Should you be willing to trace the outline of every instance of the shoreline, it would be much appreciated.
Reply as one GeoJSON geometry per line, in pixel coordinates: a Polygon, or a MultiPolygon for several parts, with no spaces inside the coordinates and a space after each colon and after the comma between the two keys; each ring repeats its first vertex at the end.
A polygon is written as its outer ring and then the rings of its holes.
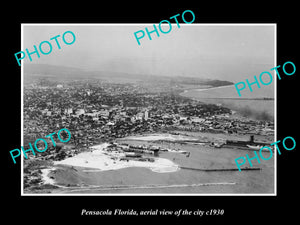
{"type": "Polygon", "coordinates": [[[141,167],[150,169],[153,172],[162,173],[175,172],[179,170],[179,166],[172,161],[164,158],[154,157],[154,162],[139,161],[133,160],[121,160],[122,157],[125,157],[125,153],[123,153],[112,151],[107,151],[105,149],[108,145],[108,143],[102,143],[104,144],[96,145],[89,148],[93,151],[79,153],[79,154],[61,161],[54,161],[54,165],[66,165],[78,167],[91,168],[93,172],[99,172],[113,170],[117,170],[132,167],[141,167]]]}
{"type": "MultiPolygon", "coordinates": [[[[201,99],[212,99],[229,100],[263,100],[267,101],[270,100],[274,101],[276,99],[273,97],[255,97],[251,98],[247,97],[201,97],[201,99]]],[[[193,98],[191,99],[196,99],[195,97],[191,97],[184,95],[188,92],[201,92],[205,91],[212,90],[229,87],[235,85],[223,85],[225,86],[212,87],[208,88],[188,89],[178,94],[185,97],[193,98]]]]}
{"type": "Polygon", "coordinates": [[[201,91],[212,90],[226,87],[233,86],[235,85],[225,85],[221,86],[215,87],[206,88],[200,89],[202,88],[196,89],[185,90],[184,93],[188,91],[201,91]]]}
{"type": "Polygon", "coordinates": [[[196,88],[191,89],[187,89],[180,93],[178,94],[182,96],[184,95],[182,94],[184,94],[191,91],[195,91],[200,92],[208,90],[212,90],[226,87],[231,86],[235,86],[233,85],[223,85],[225,86],[212,87],[212,86],[208,88],[200,88],[194,89],[196,88]]]}
{"type": "Polygon", "coordinates": [[[260,92],[252,95],[247,94],[243,97],[235,97],[233,94],[233,90],[228,90],[227,86],[228,87],[233,85],[222,86],[213,88],[199,89],[192,89],[179,93],[179,95],[202,103],[207,104],[221,105],[230,109],[236,112],[244,117],[250,117],[256,120],[273,120],[276,114],[275,95],[271,96],[267,91],[266,94],[260,92]],[[217,89],[220,91],[213,91],[217,89]],[[220,88],[226,88],[223,90],[220,88]],[[208,91],[212,90],[212,93],[208,91]]]}

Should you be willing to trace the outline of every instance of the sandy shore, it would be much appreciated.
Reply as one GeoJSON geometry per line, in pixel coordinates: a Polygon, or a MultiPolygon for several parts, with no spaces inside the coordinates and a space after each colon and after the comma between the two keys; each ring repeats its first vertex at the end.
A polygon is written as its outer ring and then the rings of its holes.
{"type": "Polygon", "coordinates": [[[95,172],[112,170],[116,170],[131,167],[142,167],[147,168],[154,172],[161,173],[171,172],[175,172],[179,169],[178,165],[172,162],[171,160],[163,158],[154,158],[155,160],[154,162],[150,162],[131,160],[128,161],[124,160],[121,161],[120,158],[125,156],[126,154],[115,151],[107,151],[105,150],[108,145],[107,142],[103,144],[91,147],[91,152],[84,152],[72,157],[66,159],[61,161],[55,161],[54,164],[56,165],[60,164],[74,166],[84,167],[94,169],[89,172],[95,172]]]}
{"type": "Polygon", "coordinates": [[[230,87],[235,88],[235,86],[233,85],[225,85],[225,86],[211,87],[207,88],[193,89],[196,91],[204,91],[218,89],[226,87],[230,87]]]}

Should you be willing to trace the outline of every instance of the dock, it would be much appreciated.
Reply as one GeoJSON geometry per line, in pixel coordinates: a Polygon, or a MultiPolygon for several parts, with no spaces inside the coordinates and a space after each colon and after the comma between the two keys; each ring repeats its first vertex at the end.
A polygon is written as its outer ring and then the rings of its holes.
{"type": "MultiPolygon", "coordinates": [[[[239,171],[239,169],[237,168],[226,168],[210,169],[196,168],[188,167],[180,166],[181,169],[192,170],[201,171],[208,172],[212,172],[227,171],[239,171]]],[[[261,170],[261,168],[257,167],[253,167],[249,168],[247,167],[245,168],[241,168],[241,170],[246,170],[244,171],[253,170],[261,170]]]]}

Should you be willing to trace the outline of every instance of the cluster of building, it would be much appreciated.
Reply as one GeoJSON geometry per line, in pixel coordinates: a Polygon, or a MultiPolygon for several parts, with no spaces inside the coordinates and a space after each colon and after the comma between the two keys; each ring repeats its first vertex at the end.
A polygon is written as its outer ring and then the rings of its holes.
{"type": "Polygon", "coordinates": [[[24,93],[24,143],[26,143],[46,135],[50,132],[62,128],[66,128],[70,130],[72,134],[72,139],[70,142],[77,146],[83,147],[103,141],[108,141],[117,138],[134,134],[138,134],[160,130],[162,128],[172,126],[183,126],[188,123],[195,121],[196,118],[207,118],[219,114],[230,113],[229,109],[219,106],[201,104],[195,101],[177,95],[166,93],[145,93],[145,89],[141,89],[136,85],[124,85],[103,83],[105,84],[95,86],[83,84],[70,87],[61,85],[54,87],[43,87],[25,88],[24,93]]]}
{"type": "Polygon", "coordinates": [[[186,98],[172,92],[165,92],[149,91],[140,85],[134,84],[94,83],[94,84],[85,81],[61,84],[54,86],[43,86],[37,85],[24,87],[24,146],[28,143],[49,134],[54,130],[66,128],[72,133],[72,137],[68,144],[72,146],[66,154],[59,151],[54,147],[40,156],[44,159],[60,159],[77,154],[79,150],[98,143],[112,141],[117,138],[148,132],[185,130],[190,131],[261,134],[272,133],[274,130],[274,124],[270,122],[249,120],[245,118],[234,118],[230,116],[231,110],[220,105],[204,104],[194,100],[186,98]]]}
{"type": "Polygon", "coordinates": [[[198,131],[216,133],[226,133],[233,134],[231,133],[241,134],[245,134],[268,135],[274,135],[274,123],[269,121],[257,121],[249,119],[244,117],[234,118],[226,114],[221,114],[219,115],[208,116],[203,118],[195,117],[189,117],[180,124],[169,127],[169,129],[173,130],[192,131],[196,132],[198,131]]]}

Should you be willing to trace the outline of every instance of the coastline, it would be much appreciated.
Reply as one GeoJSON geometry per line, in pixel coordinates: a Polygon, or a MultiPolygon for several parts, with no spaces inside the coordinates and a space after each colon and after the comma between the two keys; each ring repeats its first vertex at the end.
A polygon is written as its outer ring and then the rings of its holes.
{"type": "Polygon", "coordinates": [[[247,117],[251,117],[253,119],[263,120],[267,120],[271,121],[274,120],[275,112],[275,99],[274,93],[272,87],[261,89],[253,90],[253,93],[246,89],[243,96],[239,97],[236,93],[233,85],[222,86],[202,89],[193,89],[182,91],[179,95],[198,101],[202,102],[206,104],[219,104],[232,110],[238,113],[243,116],[247,117]]]}
{"type": "Polygon", "coordinates": [[[90,147],[91,151],[87,152],[83,152],[76,155],[72,157],[65,159],[61,161],[54,161],[54,165],[66,165],[78,167],[83,167],[87,169],[94,169],[89,172],[98,172],[112,170],[117,170],[132,167],[142,167],[147,168],[154,172],[160,173],[171,172],[175,172],[179,169],[178,165],[167,159],[155,157],[153,162],[140,161],[132,160],[121,160],[122,157],[125,157],[125,154],[123,153],[112,151],[107,151],[106,148],[108,145],[108,143],[102,143],[104,144],[97,145],[90,147]]]}
{"type": "Polygon", "coordinates": [[[208,88],[204,88],[192,89],[186,90],[183,92],[181,93],[185,93],[189,91],[201,91],[212,90],[226,87],[235,86],[233,85],[222,85],[224,86],[212,87],[212,86],[208,88]]]}
{"type": "Polygon", "coordinates": [[[200,98],[209,98],[213,97],[218,98],[225,98],[244,99],[265,99],[263,98],[269,99],[273,99],[274,101],[275,94],[274,90],[275,86],[266,86],[259,88],[255,88],[255,86],[251,92],[249,88],[247,88],[243,90],[242,96],[239,96],[237,93],[234,85],[224,85],[222,86],[205,88],[189,89],[185,90],[179,94],[183,96],[189,97],[188,94],[193,92],[197,93],[202,92],[202,96],[197,96],[200,98]],[[222,92],[218,91],[222,89],[222,92]]]}

